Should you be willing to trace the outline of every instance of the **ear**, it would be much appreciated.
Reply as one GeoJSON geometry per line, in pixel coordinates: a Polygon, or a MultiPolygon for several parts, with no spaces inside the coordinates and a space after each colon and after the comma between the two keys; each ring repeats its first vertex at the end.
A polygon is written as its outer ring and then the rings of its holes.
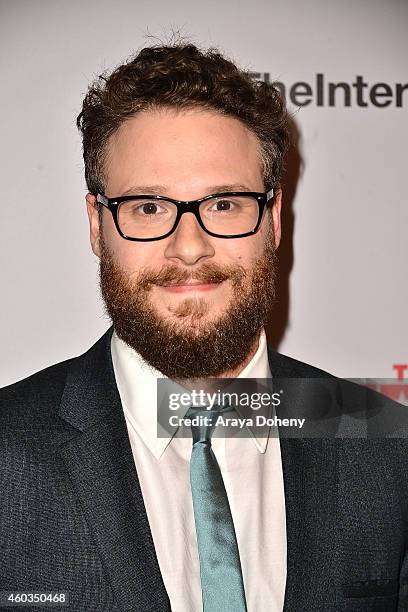
{"type": "Polygon", "coordinates": [[[96,198],[93,194],[89,193],[86,196],[87,213],[89,221],[90,231],[90,241],[93,253],[100,258],[100,233],[102,229],[100,226],[100,221],[99,217],[98,206],[96,198]]]}
{"type": "Polygon", "coordinates": [[[271,214],[273,226],[275,243],[275,248],[278,248],[281,240],[281,216],[282,196],[282,192],[280,188],[276,193],[273,205],[271,209],[271,214]]]}

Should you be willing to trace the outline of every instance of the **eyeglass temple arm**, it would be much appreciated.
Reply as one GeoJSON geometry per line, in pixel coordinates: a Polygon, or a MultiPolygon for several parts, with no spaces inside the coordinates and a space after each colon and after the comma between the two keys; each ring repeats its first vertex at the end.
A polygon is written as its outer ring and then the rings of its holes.
{"type": "Polygon", "coordinates": [[[108,207],[108,199],[107,197],[103,195],[98,193],[96,197],[96,201],[106,207],[108,207]]]}

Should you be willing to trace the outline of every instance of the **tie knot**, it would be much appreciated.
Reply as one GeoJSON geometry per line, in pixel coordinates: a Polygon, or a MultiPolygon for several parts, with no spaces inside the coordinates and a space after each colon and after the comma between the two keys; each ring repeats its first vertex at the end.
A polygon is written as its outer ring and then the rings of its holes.
{"type": "Polygon", "coordinates": [[[229,405],[223,406],[215,405],[210,409],[203,407],[190,407],[186,414],[186,418],[191,419],[191,428],[193,440],[193,445],[199,442],[206,442],[211,444],[211,438],[217,422],[217,419],[222,413],[234,411],[233,407],[229,405]]]}

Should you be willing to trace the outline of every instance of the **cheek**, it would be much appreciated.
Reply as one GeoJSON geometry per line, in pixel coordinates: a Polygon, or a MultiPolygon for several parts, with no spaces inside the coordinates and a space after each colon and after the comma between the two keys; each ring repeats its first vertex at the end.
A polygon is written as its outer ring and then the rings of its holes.
{"type": "Polygon", "coordinates": [[[122,239],[123,244],[120,245],[117,255],[120,265],[130,273],[137,273],[146,268],[153,270],[158,270],[163,263],[158,254],[158,249],[150,244],[146,244],[129,241],[122,239]]]}
{"type": "Polygon", "coordinates": [[[159,258],[160,251],[155,243],[140,243],[127,240],[121,237],[116,229],[113,220],[104,219],[103,228],[103,239],[106,247],[113,256],[118,265],[124,270],[130,273],[136,272],[145,267],[156,267],[160,265],[159,258]]]}
{"type": "Polygon", "coordinates": [[[260,257],[263,252],[265,244],[265,236],[259,232],[256,235],[231,241],[235,243],[228,250],[228,256],[224,254],[225,259],[224,260],[220,258],[221,263],[231,263],[235,262],[245,267],[250,267],[252,263],[260,257]]]}

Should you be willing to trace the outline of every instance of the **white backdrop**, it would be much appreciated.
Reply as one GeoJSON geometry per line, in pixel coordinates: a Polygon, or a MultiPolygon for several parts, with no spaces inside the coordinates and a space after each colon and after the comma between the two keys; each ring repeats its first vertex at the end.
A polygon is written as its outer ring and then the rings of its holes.
{"type": "Polygon", "coordinates": [[[1,0],[0,9],[1,112],[0,117],[1,158],[0,253],[2,269],[0,310],[1,322],[0,387],[48,365],[85,351],[108,326],[97,288],[97,262],[89,247],[80,138],[74,124],[88,83],[105,68],[112,68],[140,47],[150,43],[146,33],[163,37],[175,28],[198,44],[217,46],[247,69],[290,86],[298,82],[307,83],[296,90],[308,93],[297,101],[310,100],[308,106],[291,106],[300,137],[300,153],[303,163],[292,205],[293,227],[293,264],[289,279],[288,325],[278,350],[343,376],[394,376],[393,363],[408,363],[407,304],[408,219],[407,194],[408,89],[400,90],[399,107],[395,85],[408,83],[407,65],[408,49],[408,3],[404,0],[316,0],[214,1],[199,2],[157,0],[149,5],[147,1],[81,0],[1,0]],[[317,98],[316,74],[322,74],[326,84],[344,82],[350,89],[350,106],[344,106],[343,90],[337,89],[335,107],[317,98]],[[359,74],[367,86],[352,85],[359,74]],[[385,83],[380,87],[368,94],[375,83],[385,83]],[[391,102],[383,109],[374,103],[391,102]]]}

